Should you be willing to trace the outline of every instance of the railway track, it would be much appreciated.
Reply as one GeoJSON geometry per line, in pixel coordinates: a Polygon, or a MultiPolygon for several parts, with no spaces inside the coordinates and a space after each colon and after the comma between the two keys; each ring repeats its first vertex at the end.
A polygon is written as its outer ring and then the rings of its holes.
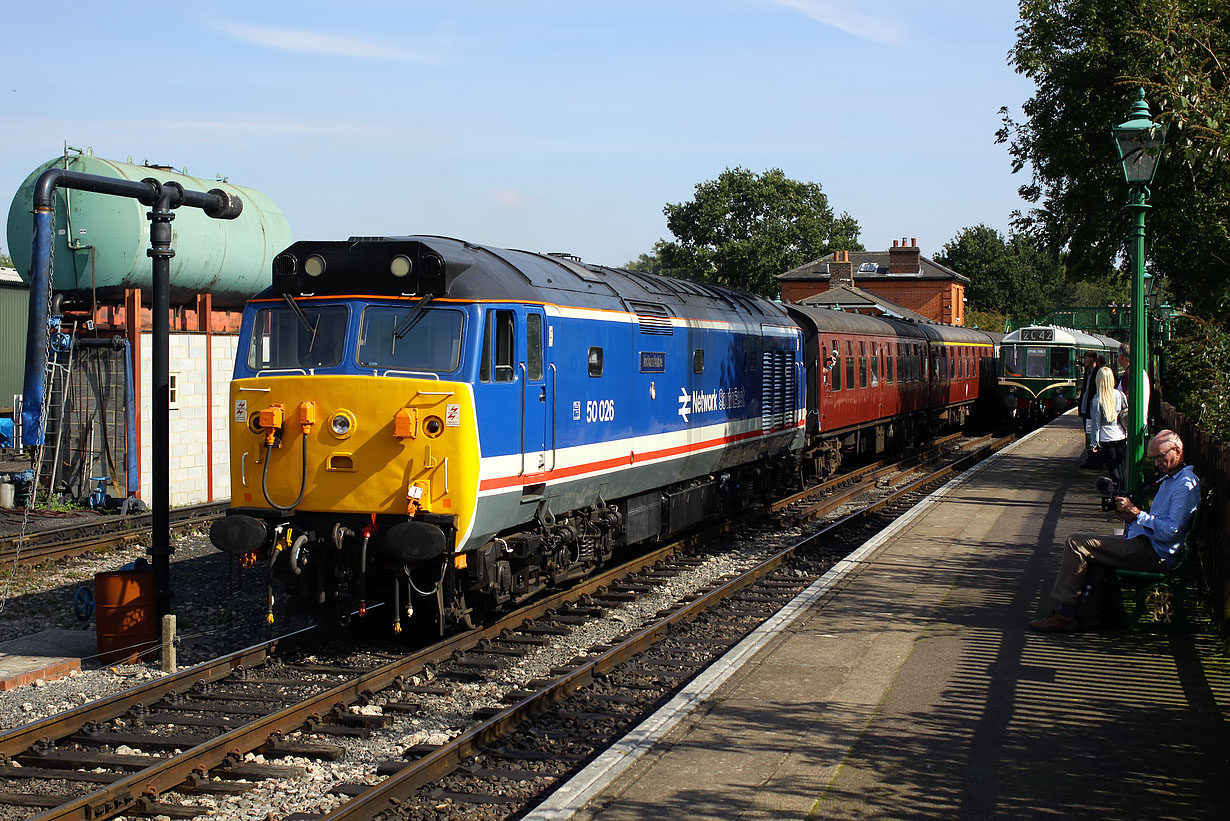
{"type": "MultiPolygon", "coordinates": [[[[377,764],[366,779],[336,783],[330,792],[342,803],[324,818],[439,817],[442,807],[462,815],[479,805],[517,812],[595,752],[596,745],[615,739],[669,691],[679,686],[823,573],[839,554],[814,549],[819,540],[836,541],[835,532],[861,526],[885,507],[917,495],[960,468],[949,464],[802,539],[745,550],[715,545],[718,534],[712,531],[655,550],[522,609],[495,623],[398,657],[362,652],[339,659],[287,661],[280,644],[311,642],[320,656],[322,641],[302,634],[251,648],[0,735],[0,818],[85,819],[149,815],[188,818],[208,811],[199,801],[240,794],[266,778],[294,779],[304,772],[301,764],[269,764],[270,759],[336,761],[348,741],[384,731],[400,716],[429,714],[469,682],[489,680],[567,634],[614,621],[621,605],[646,599],[699,568],[716,552],[730,549],[744,566],[679,593],[651,620],[529,680],[513,680],[473,715],[469,726],[446,743],[411,747],[402,758],[377,764]]],[[[850,477],[841,477],[812,493],[830,492],[823,502],[807,501],[810,510],[850,504],[849,494],[831,492],[850,477]]],[[[853,485],[874,493],[889,465],[868,467],[853,485]]],[[[961,458],[961,462],[975,461],[1010,440],[1002,440],[961,458]]],[[[780,536],[780,524],[762,528],[780,536]]]]}
{"type": "MultiPolygon", "coordinates": [[[[0,564],[33,566],[74,556],[121,547],[145,540],[149,535],[152,525],[152,514],[148,513],[126,516],[101,516],[92,521],[27,532],[24,536],[14,535],[0,537],[0,564]]],[[[173,533],[180,532],[204,526],[223,514],[229,505],[229,499],[202,504],[170,509],[170,526],[173,533]]]]}

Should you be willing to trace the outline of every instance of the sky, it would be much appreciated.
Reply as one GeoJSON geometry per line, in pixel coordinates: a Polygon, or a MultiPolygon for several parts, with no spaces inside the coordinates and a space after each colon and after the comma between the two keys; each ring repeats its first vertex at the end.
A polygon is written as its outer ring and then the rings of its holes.
{"type": "Polygon", "coordinates": [[[588,262],[620,266],[670,238],[662,208],[692,199],[696,186],[737,165],[758,172],[780,167],[789,178],[820,184],[836,214],[847,212],[861,224],[863,245],[875,251],[910,236],[932,257],[963,228],[984,222],[1006,234],[1025,175],[1013,175],[1006,147],[993,143],[1001,105],[1016,113],[1034,89],[1006,63],[1017,25],[1017,3],[1009,0],[512,0],[156,3],[62,1],[52,13],[36,4],[6,4],[0,64],[0,202],[8,203],[30,173],[72,145],[108,159],[159,164],[257,189],[282,207],[296,240],[435,233],[493,246],[576,254],[588,262]]]}

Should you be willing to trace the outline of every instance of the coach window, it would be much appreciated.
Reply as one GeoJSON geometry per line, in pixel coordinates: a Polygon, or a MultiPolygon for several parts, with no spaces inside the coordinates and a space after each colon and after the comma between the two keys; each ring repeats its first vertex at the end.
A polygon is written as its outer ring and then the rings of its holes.
{"type": "MultiPolygon", "coordinates": [[[[837,391],[841,390],[842,380],[841,381],[842,367],[840,356],[840,351],[839,340],[833,338],[830,350],[831,355],[834,359],[831,371],[831,391],[837,391]]],[[[824,354],[827,362],[830,354],[824,354]]]]}
{"type": "Polygon", "coordinates": [[[588,373],[590,377],[601,377],[603,374],[603,349],[597,346],[589,347],[588,358],[588,373]]]}
{"type": "Polygon", "coordinates": [[[694,349],[693,354],[693,370],[694,374],[702,374],[704,371],[704,349],[694,349]]]}
{"type": "Polygon", "coordinates": [[[488,310],[486,314],[480,371],[480,381],[510,382],[514,380],[514,312],[505,310],[488,310]]]}
{"type": "Polygon", "coordinates": [[[871,347],[870,370],[870,383],[872,387],[877,387],[879,383],[879,344],[873,341],[871,347]]]}
{"type": "Polygon", "coordinates": [[[854,368],[853,344],[851,340],[847,340],[846,361],[846,377],[845,381],[847,390],[854,389],[855,385],[854,368]]]}
{"type": "Polygon", "coordinates": [[[859,388],[866,388],[868,384],[868,366],[866,352],[866,342],[860,342],[859,349],[859,388]]]}
{"type": "Polygon", "coordinates": [[[885,349],[885,379],[886,383],[894,383],[894,372],[892,350],[892,343],[889,343],[885,349]]]}

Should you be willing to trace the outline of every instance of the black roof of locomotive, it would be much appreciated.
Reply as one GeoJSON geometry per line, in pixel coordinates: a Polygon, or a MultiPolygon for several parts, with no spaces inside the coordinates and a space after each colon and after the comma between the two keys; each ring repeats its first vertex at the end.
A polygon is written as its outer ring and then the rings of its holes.
{"type": "Polygon", "coordinates": [[[626,311],[652,317],[672,316],[730,321],[732,312],[750,322],[780,325],[792,324],[783,306],[763,298],[714,285],[583,263],[576,257],[560,254],[544,254],[479,245],[452,238],[418,235],[393,237],[354,237],[346,241],[301,241],[290,246],[274,259],[272,287],[260,296],[301,295],[433,296],[461,299],[537,302],[592,309],[626,311]],[[389,273],[390,261],[400,256],[410,261],[410,274],[398,278],[389,273]],[[305,264],[310,257],[319,257],[324,272],[314,278],[306,274],[305,264]]]}

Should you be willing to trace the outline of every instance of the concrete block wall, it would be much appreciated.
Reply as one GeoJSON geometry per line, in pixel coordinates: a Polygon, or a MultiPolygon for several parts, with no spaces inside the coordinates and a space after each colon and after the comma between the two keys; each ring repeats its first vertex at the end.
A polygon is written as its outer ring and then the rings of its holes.
{"type": "MultiPolygon", "coordinates": [[[[177,376],[177,406],[170,410],[169,501],[172,506],[202,503],[210,500],[209,465],[213,464],[212,499],[229,498],[227,409],[229,402],[228,392],[237,340],[237,336],[217,335],[212,336],[212,384],[206,384],[206,336],[198,333],[172,333],[169,342],[169,371],[177,376]],[[207,403],[213,408],[213,436],[212,447],[207,434],[207,403]]],[[[152,499],[152,397],[151,370],[152,334],[142,334],[140,373],[141,496],[148,504],[152,499]]]]}
{"type": "Polygon", "coordinates": [[[229,438],[231,427],[229,423],[231,410],[229,395],[229,387],[233,374],[238,342],[238,335],[214,335],[212,340],[213,418],[213,496],[215,500],[230,498],[231,493],[230,481],[229,438]]]}

